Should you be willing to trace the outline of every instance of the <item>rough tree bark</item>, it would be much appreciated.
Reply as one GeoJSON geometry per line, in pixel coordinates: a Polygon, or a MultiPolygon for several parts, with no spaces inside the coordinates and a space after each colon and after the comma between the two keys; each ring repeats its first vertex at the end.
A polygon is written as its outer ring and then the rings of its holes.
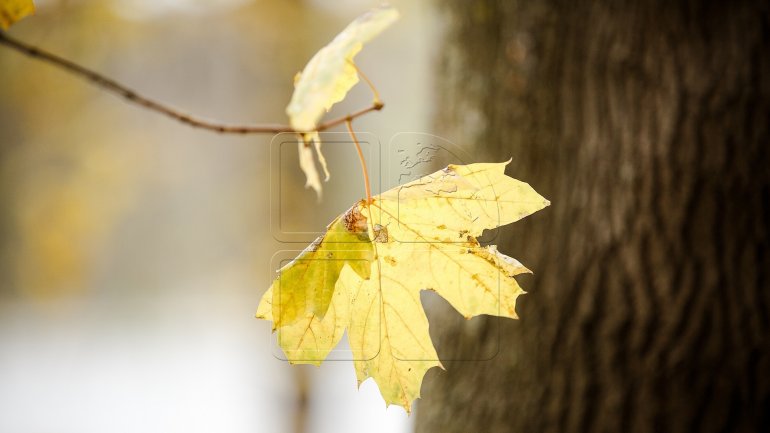
{"type": "Polygon", "coordinates": [[[451,24],[439,68],[446,76],[440,85],[440,131],[455,140],[475,144],[489,151],[488,159],[514,158],[508,173],[528,182],[553,202],[551,207],[504,230],[501,249],[534,270],[536,275],[521,282],[531,292],[519,301],[520,321],[480,318],[466,324],[447,306],[430,317],[440,356],[467,360],[500,347],[493,360],[446,362],[447,372],[429,372],[417,410],[417,432],[611,432],[770,431],[770,54],[770,15],[768,3],[641,0],[622,6],[610,0],[588,2],[492,0],[477,1],[453,0],[444,6],[451,24]]]}

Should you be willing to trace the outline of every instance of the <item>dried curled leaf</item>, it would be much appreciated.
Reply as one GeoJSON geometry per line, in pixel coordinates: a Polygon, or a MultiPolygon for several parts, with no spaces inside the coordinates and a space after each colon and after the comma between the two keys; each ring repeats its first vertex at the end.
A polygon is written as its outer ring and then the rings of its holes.
{"type": "Polygon", "coordinates": [[[516,318],[515,301],[523,291],[513,277],[529,271],[517,261],[499,252],[494,246],[482,247],[475,238],[484,230],[511,223],[547,206],[548,202],[528,185],[504,175],[505,163],[454,165],[376,196],[370,205],[360,202],[332,223],[327,234],[305,250],[293,263],[283,268],[281,274],[263,297],[257,312],[257,317],[273,321],[281,347],[291,363],[320,364],[347,330],[359,384],[370,376],[375,380],[386,403],[399,405],[409,411],[414,399],[419,398],[422,379],[428,369],[441,365],[428,333],[428,323],[420,302],[420,290],[434,290],[467,318],[482,314],[516,318]],[[330,251],[330,233],[343,238],[349,251],[333,250],[342,263],[330,264],[321,251],[330,251]]]}
{"type": "Polygon", "coordinates": [[[298,148],[300,167],[306,177],[306,188],[311,188],[315,190],[319,200],[322,198],[322,186],[320,176],[316,167],[313,155],[314,148],[325,175],[324,181],[328,181],[330,177],[326,160],[321,150],[321,142],[319,132],[312,132],[310,133],[302,134],[302,138],[298,140],[298,148]]]}
{"type": "Polygon", "coordinates": [[[13,24],[28,15],[34,13],[35,7],[32,0],[0,0],[0,27],[5,30],[6,30],[13,24]]]}
{"type": "Polygon", "coordinates": [[[347,93],[358,81],[358,73],[352,61],[363,45],[384,30],[398,18],[398,12],[390,6],[381,6],[370,11],[351,22],[334,40],[317,52],[295,79],[295,90],[286,111],[290,119],[290,124],[295,130],[308,132],[316,130],[318,122],[323,115],[333,105],[343,99],[347,93]]]}

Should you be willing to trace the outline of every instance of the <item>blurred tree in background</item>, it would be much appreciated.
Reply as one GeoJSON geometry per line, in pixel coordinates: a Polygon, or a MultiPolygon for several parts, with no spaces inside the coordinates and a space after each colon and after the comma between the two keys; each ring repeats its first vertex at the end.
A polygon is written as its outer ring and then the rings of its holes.
{"type": "Polygon", "coordinates": [[[458,323],[453,312],[430,317],[440,358],[471,359],[499,343],[494,360],[446,362],[447,372],[429,371],[418,411],[417,432],[531,432],[770,431],[770,45],[770,9],[767,2],[640,1],[621,6],[614,2],[486,1],[450,1],[445,7],[451,22],[439,69],[445,74],[439,95],[441,133],[458,141],[479,143],[493,160],[514,157],[510,173],[529,182],[553,202],[551,208],[511,228],[503,245],[536,273],[524,286],[532,291],[519,302],[520,321],[488,320],[473,328],[458,323]]]}

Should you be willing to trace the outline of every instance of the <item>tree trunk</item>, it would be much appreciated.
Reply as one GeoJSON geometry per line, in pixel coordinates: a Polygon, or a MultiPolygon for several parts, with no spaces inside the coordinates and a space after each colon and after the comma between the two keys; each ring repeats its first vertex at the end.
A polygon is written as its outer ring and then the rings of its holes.
{"type": "Polygon", "coordinates": [[[439,131],[452,140],[476,144],[492,160],[514,159],[507,173],[529,183],[552,202],[552,206],[502,231],[501,249],[535,271],[534,277],[520,280],[527,293],[517,307],[521,320],[477,318],[466,324],[447,305],[430,317],[440,357],[467,360],[445,362],[448,371],[433,370],[427,375],[417,413],[417,432],[611,432],[770,431],[770,54],[770,15],[768,3],[641,0],[620,8],[615,2],[453,0],[446,5],[450,26],[441,66],[439,131]],[[490,361],[469,361],[490,350],[499,349],[490,361]]]}

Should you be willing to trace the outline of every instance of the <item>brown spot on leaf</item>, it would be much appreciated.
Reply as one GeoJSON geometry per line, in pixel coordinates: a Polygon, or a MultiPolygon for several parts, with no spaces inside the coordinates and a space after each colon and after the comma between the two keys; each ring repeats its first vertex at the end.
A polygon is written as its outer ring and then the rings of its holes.
{"type": "Polygon", "coordinates": [[[367,221],[366,217],[362,215],[357,204],[356,204],[343,214],[343,221],[345,228],[348,232],[355,233],[361,233],[366,232],[367,228],[367,221]]]}
{"type": "Polygon", "coordinates": [[[389,239],[387,228],[379,224],[374,224],[373,228],[374,236],[374,242],[387,243],[389,239]]]}
{"type": "Polygon", "coordinates": [[[457,166],[453,164],[449,164],[448,166],[441,170],[445,173],[451,175],[455,175],[457,166]]]}
{"type": "Polygon", "coordinates": [[[397,263],[394,257],[390,256],[384,256],[383,259],[385,262],[392,266],[395,266],[397,263]]]}

